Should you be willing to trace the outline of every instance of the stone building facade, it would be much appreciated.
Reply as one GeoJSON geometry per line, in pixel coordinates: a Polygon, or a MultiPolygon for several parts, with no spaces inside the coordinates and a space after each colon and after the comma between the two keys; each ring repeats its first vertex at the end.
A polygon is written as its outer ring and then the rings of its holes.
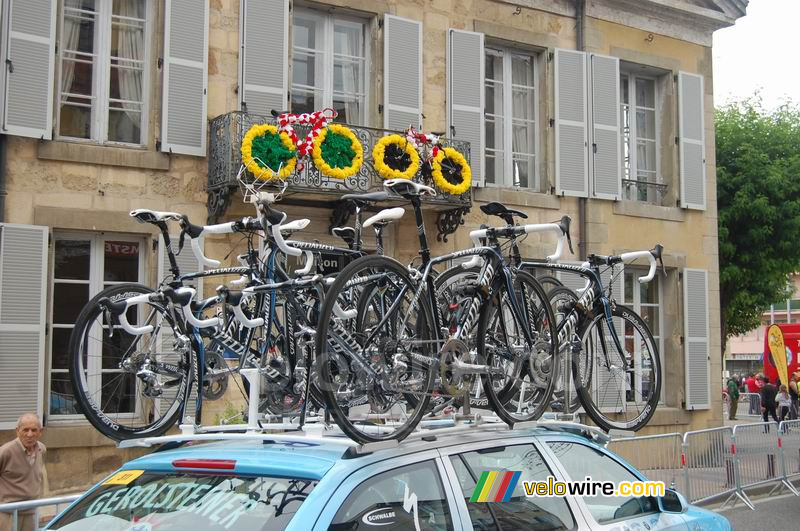
{"type": "MultiPolygon", "coordinates": [[[[577,261],[588,253],[610,254],[664,245],[667,273],[642,290],[635,283],[636,265],[625,268],[622,298],[648,318],[660,345],[665,377],[662,402],[647,430],[653,433],[710,427],[721,424],[720,365],[717,230],[711,51],[711,33],[745,15],[746,0],[414,0],[207,0],[154,0],[3,0],[2,146],[0,292],[0,430],[0,439],[12,438],[13,422],[22,411],[37,410],[46,417],[50,484],[55,491],[83,486],[131,456],[114,448],[75,414],[66,377],[66,343],[71,325],[84,302],[109,283],[132,280],[155,286],[161,271],[157,238],[148,226],[135,224],[126,213],[136,207],[183,212],[197,223],[253,214],[236,190],[231,170],[237,163],[235,151],[219,149],[223,139],[229,147],[239,138],[226,127],[234,117],[268,115],[270,110],[334,107],[352,126],[402,129],[410,123],[469,142],[475,183],[470,211],[442,213],[465,205],[460,202],[433,204],[425,216],[430,230],[440,221],[448,238],[433,245],[434,254],[468,247],[468,231],[488,221],[477,206],[495,200],[525,211],[532,223],[572,216],[577,261]]],[[[290,186],[285,207],[291,218],[306,217],[313,221],[303,236],[334,243],[328,231],[341,192],[305,182],[290,186]]],[[[391,227],[386,248],[400,260],[410,260],[417,252],[413,220],[408,216],[391,227]]],[[[238,240],[211,236],[205,242],[207,256],[225,257],[238,240]]],[[[535,259],[550,253],[552,242],[532,237],[524,242],[524,255],[535,259]]],[[[379,185],[371,176],[361,183],[371,190],[379,185]]]]}

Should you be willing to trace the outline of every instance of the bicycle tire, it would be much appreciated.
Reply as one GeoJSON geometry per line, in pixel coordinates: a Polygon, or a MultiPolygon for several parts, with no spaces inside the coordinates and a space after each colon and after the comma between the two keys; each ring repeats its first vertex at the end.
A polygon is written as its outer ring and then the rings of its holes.
{"type": "MultiPolygon", "coordinates": [[[[648,398],[642,402],[640,412],[631,420],[623,422],[608,416],[608,412],[601,411],[608,408],[597,404],[590,388],[579,384],[585,379],[576,373],[578,367],[573,363],[573,372],[579,397],[586,413],[599,427],[606,431],[613,429],[637,431],[646,425],[655,412],[660,398],[662,379],[660,357],[657,345],[645,321],[630,308],[617,304],[611,310],[612,318],[628,321],[641,337],[629,340],[624,336],[620,338],[621,343],[635,345],[643,339],[650,353],[650,364],[654,375],[653,382],[648,385],[648,398]]],[[[604,315],[601,313],[593,319],[584,323],[579,334],[582,340],[582,348],[586,349],[593,348],[591,344],[587,345],[587,338],[595,328],[607,326],[604,315]]],[[[608,397],[609,389],[613,389],[614,385],[608,385],[611,379],[606,379],[606,374],[612,372],[600,373],[600,366],[592,369],[595,374],[594,379],[605,379],[601,386],[596,384],[592,387],[605,394],[601,397],[601,402],[608,397]]],[[[609,337],[605,342],[613,358],[608,361],[613,365],[614,359],[621,363],[618,349],[609,337]]],[[[629,402],[627,396],[623,404],[619,398],[613,407],[621,407],[627,411],[629,402]]],[[[592,351],[587,355],[594,365],[597,352],[592,351]]],[[[625,386],[627,395],[628,384],[617,377],[614,381],[625,386]]],[[[622,331],[629,330],[626,325],[622,331]]],[[[634,380],[631,391],[636,385],[634,380]]],[[[597,363],[606,363],[605,359],[597,363]]]]}
{"type": "MultiPolygon", "coordinates": [[[[137,425],[132,426],[121,424],[118,417],[113,419],[104,409],[102,395],[98,404],[88,386],[87,378],[94,377],[84,374],[83,358],[85,353],[89,364],[89,351],[99,347],[93,347],[98,338],[89,336],[95,326],[98,318],[102,327],[104,313],[98,301],[105,298],[117,301],[134,296],[147,293],[154,293],[152,289],[140,284],[122,284],[106,288],[92,298],[83,308],[76,321],[69,343],[69,374],[75,397],[81,411],[90,423],[104,435],[116,441],[147,436],[160,436],[173,426],[182,412],[186,386],[194,385],[195,365],[195,345],[191,347],[190,352],[185,352],[174,365],[183,371],[180,383],[171,382],[176,391],[174,400],[164,412],[158,411],[160,416],[156,417],[156,403],[153,399],[150,412],[142,409],[144,403],[138,395],[141,385],[133,372],[134,395],[137,402],[134,407],[139,409],[137,425]]],[[[176,325],[165,307],[150,302],[148,306],[155,308],[163,317],[170,329],[174,330],[176,325]]],[[[114,345],[102,344],[100,358],[100,372],[101,384],[105,364],[104,353],[109,346],[112,350],[122,350],[114,345]]],[[[163,342],[163,338],[158,336],[159,328],[152,334],[135,337],[136,342],[150,335],[155,337],[155,341],[163,342]]],[[[114,335],[122,341],[124,331],[112,322],[114,335]]],[[[106,334],[101,330],[101,338],[107,338],[106,334]]],[[[135,341],[128,348],[135,346],[135,341]]]]}
{"type": "MultiPolygon", "coordinates": [[[[524,298],[522,308],[528,323],[518,323],[516,317],[511,313],[514,325],[518,327],[535,325],[537,334],[541,337],[534,337],[536,344],[527,346],[531,351],[526,360],[508,349],[508,336],[505,340],[507,351],[506,358],[512,362],[510,376],[507,369],[505,380],[489,374],[484,380],[484,392],[498,417],[511,426],[519,422],[535,420],[541,417],[549,405],[555,385],[552,366],[558,350],[555,319],[548,297],[535,277],[524,271],[516,271],[514,281],[515,291],[519,288],[524,298]],[[528,385],[538,390],[538,400],[532,407],[525,401],[525,412],[522,405],[528,385]],[[526,292],[525,286],[538,301],[538,306],[533,308],[526,292]],[[515,396],[521,396],[515,401],[515,396]]],[[[478,323],[477,340],[478,352],[488,366],[492,367],[501,360],[500,347],[487,345],[487,341],[495,335],[490,330],[490,320],[496,313],[498,307],[502,310],[503,298],[508,296],[504,286],[481,310],[478,323]]],[[[501,332],[507,335],[506,326],[500,323],[501,332]]]]}
{"type": "MultiPolygon", "coordinates": [[[[558,286],[548,291],[548,296],[556,318],[557,327],[566,314],[566,310],[560,310],[559,306],[566,302],[578,302],[578,296],[574,291],[564,286],[558,286]]],[[[568,345],[565,352],[559,351],[558,360],[554,368],[554,377],[556,380],[556,384],[553,397],[555,402],[564,404],[564,397],[563,384],[561,381],[562,376],[563,356],[572,356],[568,345]]],[[[577,392],[573,385],[573,391],[570,395],[570,401],[567,410],[570,413],[575,413],[581,406],[577,392]]],[[[585,355],[585,351],[583,348],[579,354],[584,354],[583,358],[578,360],[577,363],[583,362],[588,369],[584,369],[583,373],[579,371],[585,378],[591,378],[591,364],[586,364],[585,355]]],[[[570,369],[569,375],[575,374],[570,369]]],[[[563,404],[560,410],[564,411],[563,404]]]]}
{"type": "MultiPolygon", "coordinates": [[[[382,256],[366,256],[357,259],[349,264],[337,275],[333,284],[328,290],[320,311],[319,325],[316,337],[316,349],[317,362],[314,369],[319,373],[318,380],[327,408],[336,423],[345,434],[355,441],[365,443],[389,440],[403,440],[416,426],[427,409],[434,380],[434,363],[427,364],[418,357],[431,360],[433,356],[415,353],[408,354],[405,358],[407,367],[414,367],[422,373],[420,377],[421,395],[411,413],[392,432],[380,433],[389,423],[370,423],[369,416],[364,424],[350,417],[350,408],[357,407],[348,402],[340,403],[339,396],[344,380],[348,385],[355,376],[346,373],[359,364],[342,358],[343,347],[335,341],[336,333],[332,328],[338,328],[340,332],[348,326],[343,317],[336,317],[334,312],[342,292],[353,289],[353,283],[347,284],[352,280],[356,283],[360,278],[359,273],[381,271],[392,273],[396,279],[411,287],[415,287],[406,267],[395,260],[382,256]],[[361,430],[358,426],[372,429],[361,430]],[[333,331],[331,339],[327,336],[333,331]]],[[[423,322],[414,328],[422,335],[417,342],[427,349],[434,336],[432,330],[432,312],[424,297],[420,305],[421,310],[417,315],[423,317],[423,322]]],[[[385,364],[390,353],[388,346],[379,345],[377,355],[385,364]]],[[[369,392],[365,392],[368,406],[372,412],[373,404],[369,392]]],[[[365,341],[370,338],[360,337],[356,339],[352,334],[349,339],[365,341]]],[[[394,356],[402,353],[395,351],[391,356],[394,365],[394,356]]],[[[365,286],[370,287],[370,280],[365,280],[365,286]]],[[[356,312],[350,319],[359,318],[356,312]]],[[[344,296],[341,301],[353,299],[344,296]]],[[[398,395],[409,394],[401,390],[398,395]]],[[[368,381],[364,385],[376,384],[368,381]]],[[[362,351],[365,346],[358,344],[362,351]]],[[[412,289],[406,293],[414,294],[412,289]]],[[[387,320],[386,325],[392,325],[387,320]]]]}

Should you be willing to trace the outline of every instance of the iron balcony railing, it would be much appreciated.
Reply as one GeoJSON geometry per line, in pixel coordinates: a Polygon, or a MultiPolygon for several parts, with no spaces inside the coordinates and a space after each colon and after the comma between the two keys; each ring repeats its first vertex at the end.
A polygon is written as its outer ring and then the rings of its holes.
{"type": "MultiPolygon", "coordinates": [[[[217,218],[227,209],[230,196],[238,186],[236,178],[241,166],[241,141],[252,125],[262,123],[276,123],[272,117],[236,111],[211,119],[209,150],[209,218],[217,218]]],[[[358,174],[344,180],[328,177],[322,174],[309,159],[306,163],[304,169],[289,178],[288,193],[296,197],[300,193],[330,196],[332,200],[343,194],[380,190],[382,179],[373,167],[372,152],[375,143],[385,135],[398,132],[380,129],[348,125],[364,147],[364,163],[358,174]]],[[[434,198],[426,198],[425,202],[439,210],[470,208],[471,202],[471,191],[459,196],[444,193],[428,179],[418,173],[416,179],[420,182],[437,188],[438,195],[434,198]]],[[[458,150],[470,161],[470,142],[448,139],[444,139],[443,143],[458,150]]],[[[296,130],[301,139],[308,130],[296,125],[296,130]]]]}

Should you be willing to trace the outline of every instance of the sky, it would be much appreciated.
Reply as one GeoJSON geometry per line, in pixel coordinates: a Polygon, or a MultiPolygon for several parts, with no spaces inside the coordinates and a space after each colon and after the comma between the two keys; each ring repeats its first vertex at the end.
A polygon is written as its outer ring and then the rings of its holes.
{"type": "Polygon", "coordinates": [[[713,36],[713,68],[715,105],[719,106],[731,101],[742,100],[759,90],[766,108],[772,109],[789,99],[800,104],[800,63],[797,56],[800,51],[800,0],[750,0],[746,16],[739,19],[734,26],[716,31],[713,36]]]}

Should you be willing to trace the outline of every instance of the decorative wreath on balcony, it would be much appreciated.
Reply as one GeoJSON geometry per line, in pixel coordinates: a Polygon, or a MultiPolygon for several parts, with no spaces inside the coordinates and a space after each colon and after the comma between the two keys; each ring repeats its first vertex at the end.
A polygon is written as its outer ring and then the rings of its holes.
{"type": "Polygon", "coordinates": [[[466,160],[463,155],[454,149],[449,147],[445,147],[437,152],[439,153],[434,157],[432,165],[432,177],[435,184],[443,191],[455,195],[461,195],[470,189],[471,183],[471,170],[466,160]]]}
{"type": "Polygon", "coordinates": [[[353,132],[347,127],[332,123],[320,131],[313,141],[312,158],[317,168],[326,176],[341,179],[345,179],[358,173],[363,163],[363,147],[353,132]]]}
{"type": "Polygon", "coordinates": [[[395,134],[382,137],[375,145],[373,149],[373,160],[374,168],[382,178],[387,179],[401,178],[410,179],[414,177],[419,169],[420,159],[415,147],[406,137],[395,134]]]}
{"type": "Polygon", "coordinates": [[[276,126],[268,124],[257,124],[252,126],[244,136],[241,148],[242,162],[247,170],[251,172],[258,180],[270,180],[276,176],[283,181],[294,172],[297,162],[296,146],[286,132],[279,132],[276,126]]]}

